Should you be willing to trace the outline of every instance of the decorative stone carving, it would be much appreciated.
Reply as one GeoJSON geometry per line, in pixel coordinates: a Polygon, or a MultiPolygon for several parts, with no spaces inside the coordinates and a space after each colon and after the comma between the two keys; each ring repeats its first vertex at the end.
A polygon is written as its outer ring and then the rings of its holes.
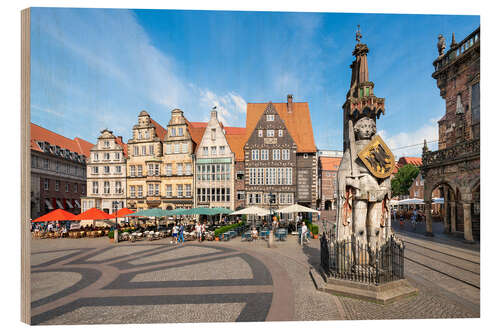
{"type": "Polygon", "coordinates": [[[444,51],[446,47],[446,43],[445,38],[441,35],[443,34],[439,34],[438,37],[437,49],[438,49],[439,56],[443,56],[444,55],[444,51]]]}

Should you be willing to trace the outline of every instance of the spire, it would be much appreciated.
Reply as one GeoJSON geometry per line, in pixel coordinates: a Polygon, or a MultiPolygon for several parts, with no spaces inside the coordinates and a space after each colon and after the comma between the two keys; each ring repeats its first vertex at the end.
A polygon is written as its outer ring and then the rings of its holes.
{"type": "Polygon", "coordinates": [[[457,44],[455,39],[455,35],[453,31],[452,34],[452,41],[450,47],[451,48],[455,47],[457,44]]]}
{"type": "Polygon", "coordinates": [[[354,97],[358,97],[358,93],[360,88],[365,85],[366,82],[369,82],[369,74],[367,60],[367,54],[369,50],[366,44],[362,44],[361,41],[362,35],[360,31],[360,27],[358,24],[358,29],[356,33],[356,39],[357,43],[354,50],[352,54],[356,57],[351,66],[352,71],[350,88],[348,96],[354,97]]]}
{"type": "Polygon", "coordinates": [[[422,150],[422,155],[423,155],[429,151],[427,144],[427,142],[425,138],[424,140],[424,144],[422,150]]]}

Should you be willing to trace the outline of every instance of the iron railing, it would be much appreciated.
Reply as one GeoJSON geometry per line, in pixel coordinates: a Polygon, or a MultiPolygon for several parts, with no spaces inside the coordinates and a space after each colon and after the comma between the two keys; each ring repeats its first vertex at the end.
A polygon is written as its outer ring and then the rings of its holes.
{"type": "Polygon", "coordinates": [[[348,280],[377,285],[404,278],[404,246],[403,242],[392,235],[386,243],[373,249],[367,245],[351,240],[345,240],[339,241],[334,238],[332,233],[324,233],[321,239],[321,265],[326,274],[330,277],[339,279],[348,280]]]}

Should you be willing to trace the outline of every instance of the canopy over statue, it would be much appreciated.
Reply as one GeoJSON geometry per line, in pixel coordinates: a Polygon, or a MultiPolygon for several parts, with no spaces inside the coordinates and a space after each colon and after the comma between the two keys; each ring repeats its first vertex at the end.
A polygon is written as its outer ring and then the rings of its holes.
{"type": "MultiPolygon", "coordinates": [[[[367,246],[370,253],[375,251],[388,240],[391,234],[390,223],[389,203],[391,196],[391,186],[389,177],[395,165],[394,157],[388,146],[384,143],[381,137],[377,135],[376,122],[385,111],[385,100],[375,96],[373,91],[374,83],[369,80],[367,57],[369,50],[366,44],[361,44],[361,35],[359,31],[356,37],[357,43],[353,52],[355,59],[350,66],[352,70],[351,83],[343,106],[344,136],[344,152],[337,176],[338,185],[337,230],[337,240],[352,240],[359,244],[367,246]]],[[[358,254],[354,253],[355,261],[358,254]]]]}

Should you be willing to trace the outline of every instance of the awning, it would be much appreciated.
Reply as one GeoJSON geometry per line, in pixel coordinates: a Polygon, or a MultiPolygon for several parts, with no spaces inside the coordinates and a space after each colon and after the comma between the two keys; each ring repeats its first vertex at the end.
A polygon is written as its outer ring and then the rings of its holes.
{"type": "Polygon", "coordinates": [[[64,208],[60,200],[58,199],[56,199],[56,201],[58,208],[63,209],[64,209],[64,208]]]}
{"type": "Polygon", "coordinates": [[[45,199],[45,203],[49,209],[49,210],[53,210],[54,208],[48,199],[45,199]]]}
{"type": "Polygon", "coordinates": [[[75,207],[71,204],[71,200],[66,199],[66,203],[69,208],[73,209],[75,207]]]}
{"type": "Polygon", "coordinates": [[[81,208],[80,203],[79,201],[75,200],[75,203],[77,208],[81,208]]]}

